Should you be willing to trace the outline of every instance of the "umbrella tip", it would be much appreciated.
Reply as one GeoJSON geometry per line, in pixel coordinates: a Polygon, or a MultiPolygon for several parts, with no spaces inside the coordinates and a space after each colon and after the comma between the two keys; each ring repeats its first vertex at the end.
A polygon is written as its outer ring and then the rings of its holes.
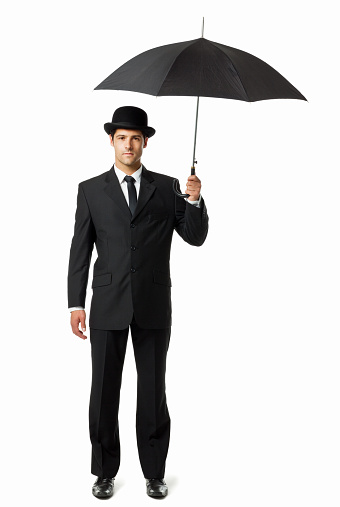
{"type": "Polygon", "coordinates": [[[203,38],[204,32],[204,18],[203,16],[202,23],[202,33],[201,37],[203,38]]]}

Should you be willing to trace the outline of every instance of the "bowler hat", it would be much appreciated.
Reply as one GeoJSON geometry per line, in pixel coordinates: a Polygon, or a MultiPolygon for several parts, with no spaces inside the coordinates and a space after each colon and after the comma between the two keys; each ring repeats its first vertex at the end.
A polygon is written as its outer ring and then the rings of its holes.
{"type": "Polygon", "coordinates": [[[129,106],[124,106],[115,110],[113,114],[112,121],[104,124],[104,128],[107,134],[111,134],[112,131],[120,128],[125,129],[140,130],[147,137],[152,137],[156,132],[154,128],[147,126],[148,120],[147,113],[143,110],[137,107],[129,106]]]}

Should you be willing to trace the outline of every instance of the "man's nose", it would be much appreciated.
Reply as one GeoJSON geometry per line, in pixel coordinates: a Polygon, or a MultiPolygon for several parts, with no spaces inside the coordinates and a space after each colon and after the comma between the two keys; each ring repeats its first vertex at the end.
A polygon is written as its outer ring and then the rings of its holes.
{"type": "Polygon", "coordinates": [[[130,139],[126,139],[125,145],[125,149],[127,150],[131,148],[131,141],[130,139]]]}

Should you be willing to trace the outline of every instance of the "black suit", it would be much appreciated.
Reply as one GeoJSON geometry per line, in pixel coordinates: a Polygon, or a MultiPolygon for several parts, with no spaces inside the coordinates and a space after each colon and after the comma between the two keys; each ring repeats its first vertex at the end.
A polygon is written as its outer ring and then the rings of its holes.
{"type": "MultiPolygon", "coordinates": [[[[189,245],[200,246],[205,240],[208,229],[208,217],[203,198],[198,208],[175,196],[172,187],[172,177],[148,171],[143,166],[137,208],[132,216],[114,169],[79,184],[75,228],[70,253],[68,280],[68,307],[85,306],[85,301],[90,263],[94,242],[99,256],[95,262],[92,285],[93,291],[89,323],[91,330],[93,370],[90,410],[90,427],[93,449],[97,448],[92,468],[94,475],[115,474],[119,465],[119,443],[117,418],[121,370],[124,358],[128,326],[134,334],[133,339],[139,381],[142,374],[145,354],[142,350],[140,336],[153,336],[157,347],[163,342],[162,350],[159,354],[159,364],[153,365],[158,371],[158,384],[163,386],[155,402],[165,415],[169,424],[165,398],[165,358],[170,336],[171,316],[171,282],[169,265],[172,236],[174,229],[189,245]],[[108,410],[107,415],[114,427],[115,437],[108,443],[109,426],[103,431],[103,400],[98,406],[98,398],[102,399],[106,388],[103,374],[109,349],[111,357],[119,357],[119,365],[115,368],[118,373],[114,381],[110,370],[107,381],[115,384],[115,394],[110,390],[107,400],[115,398],[115,408],[108,410]],[[107,343],[99,361],[95,360],[99,347],[103,348],[104,335],[107,343]],[[102,378],[100,387],[93,379],[102,378]],[[106,465],[114,454],[116,461],[106,465]]],[[[150,420],[150,407],[140,399],[138,419],[145,435],[138,443],[144,475],[148,477],[159,475],[164,468],[168,437],[160,435],[160,425],[165,428],[166,424],[150,420]],[[158,465],[147,464],[150,460],[148,450],[164,438],[160,446],[164,451],[155,455],[158,465]]],[[[156,387],[149,384],[144,392],[150,393],[156,387]]],[[[149,364],[145,363],[145,368],[150,368],[149,364]]],[[[169,434],[169,426],[164,433],[169,434]]]]}

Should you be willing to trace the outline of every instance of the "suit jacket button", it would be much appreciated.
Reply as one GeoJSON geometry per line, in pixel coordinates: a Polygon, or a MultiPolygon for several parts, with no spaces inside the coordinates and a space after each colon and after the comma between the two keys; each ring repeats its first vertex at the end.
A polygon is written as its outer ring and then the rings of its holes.
{"type": "Polygon", "coordinates": [[[135,228],[135,224],[133,223],[131,223],[130,226],[131,228],[135,228]]]}
{"type": "Polygon", "coordinates": [[[135,251],[136,250],[136,246],[131,246],[131,250],[135,251]]]}
{"type": "Polygon", "coordinates": [[[132,273],[135,273],[136,271],[136,269],[132,267],[131,270],[132,273]]]}

